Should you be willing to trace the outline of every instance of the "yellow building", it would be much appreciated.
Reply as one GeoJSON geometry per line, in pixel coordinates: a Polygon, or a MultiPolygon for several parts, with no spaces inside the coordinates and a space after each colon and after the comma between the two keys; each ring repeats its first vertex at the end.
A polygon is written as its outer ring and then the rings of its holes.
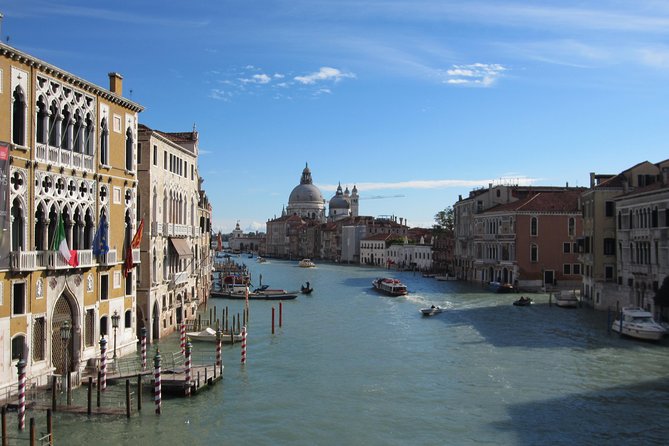
{"type": "Polygon", "coordinates": [[[122,76],[111,72],[109,91],[7,45],[0,44],[0,169],[3,189],[0,195],[0,280],[0,390],[17,385],[17,361],[26,360],[28,384],[44,384],[50,375],[70,372],[75,384],[86,366],[94,366],[100,355],[100,339],[106,338],[109,358],[135,350],[137,338],[135,270],[124,265],[127,253],[139,263],[139,250],[129,246],[138,226],[136,211],[137,183],[137,141],[138,115],[144,108],[122,96],[122,76]],[[63,326],[70,324],[69,339],[61,336],[63,326]],[[59,236],[60,221],[64,230],[66,249],[59,236]]]}

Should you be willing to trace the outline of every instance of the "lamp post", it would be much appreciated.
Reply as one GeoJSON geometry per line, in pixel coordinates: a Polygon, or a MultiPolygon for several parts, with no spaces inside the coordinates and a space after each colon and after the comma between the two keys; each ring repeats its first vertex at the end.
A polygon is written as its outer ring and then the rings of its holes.
{"type": "Polygon", "coordinates": [[[68,406],[71,400],[69,373],[68,354],[68,346],[71,333],[71,324],[70,320],[65,320],[60,328],[60,336],[63,342],[64,352],[64,374],[66,389],[68,406]]]}
{"type": "Polygon", "coordinates": [[[113,357],[114,363],[116,363],[117,355],[116,347],[117,329],[119,324],[120,316],[116,310],[115,310],[113,315],[111,317],[112,322],[112,326],[114,330],[114,346],[113,357]]]}

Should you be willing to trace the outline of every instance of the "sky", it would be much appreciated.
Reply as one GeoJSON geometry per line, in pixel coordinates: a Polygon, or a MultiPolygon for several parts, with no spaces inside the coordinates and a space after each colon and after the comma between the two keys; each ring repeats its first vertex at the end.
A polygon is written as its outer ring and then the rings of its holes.
{"type": "Polygon", "coordinates": [[[109,71],[123,74],[123,95],[145,107],[139,122],[165,132],[190,131],[195,125],[199,133],[199,171],[213,209],[213,229],[229,233],[238,221],[244,231],[265,230],[266,221],[280,215],[307,162],[326,201],[334,195],[337,185],[360,190],[360,215],[393,215],[406,219],[410,226],[432,227],[435,214],[488,183],[588,186],[590,173],[618,173],[642,161],[661,162],[669,157],[669,3],[665,0],[473,0],[467,1],[431,0],[144,0],[109,2],[85,0],[2,0],[2,39],[8,44],[107,89],[109,71]]]}

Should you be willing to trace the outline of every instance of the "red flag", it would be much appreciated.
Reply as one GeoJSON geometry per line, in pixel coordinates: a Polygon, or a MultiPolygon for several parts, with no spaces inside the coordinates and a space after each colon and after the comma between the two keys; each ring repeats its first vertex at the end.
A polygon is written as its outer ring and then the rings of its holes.
{"type": "Polygon", "coordinates": [[[124,277],[127,277],[128,273],[134,268],[133,256],[132,251],[133,251],[132,246],[128,246],[124,263],[124,267],[123,274],[124,272],[124,277]]]}
{"type": "Polygon", "coordinates": [[[140,246],[143,233],[144,224],[144,220],[143,217],[132,240],[131,244],[131,248],[136,249],[140,246]]]}

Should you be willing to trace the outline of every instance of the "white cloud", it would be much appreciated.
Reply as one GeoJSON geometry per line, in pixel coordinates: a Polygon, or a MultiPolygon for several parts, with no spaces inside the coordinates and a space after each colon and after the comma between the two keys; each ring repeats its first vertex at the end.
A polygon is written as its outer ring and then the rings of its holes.
{"type": "Polygon", "coordinates": [[[660,49],[656,48],[650,49],[647,48],[639,50],[640,61],[645,64],[649,66],[660,68],[664,69],[669,68],[669,49],[665,48],[660,49]]]}
{"type": "MultiPolygon", "coordinates": [[[[497,179],[463,180],[452,179],[430,180],[413,180],[398,182],[361,182],[355,183],[358,189],[366,191],[377,190],[421,189],[435,189],[458,188],[466,187],[469,188],[487,186],[491,183],[496,184],[506,184],[529,185],[537,182],[539,179],[522,176],[504,176],[497,179]]],[[[318,185],[319,189],[326,191],[335,191],[339,185],[332,184],[318,185]]]]}
{"type": "Polygon", "coordinates": [[[230,100],[231,94],[228,92],[224,90],[218,89],[212,89],[210,92],[209,97],[213,99],[224,101],[226,101],[226,102],[230,100]]]}
{"type": "Polygon", "coordinates": [[[445,72],[445,78],[442,82],[453,85],[479,85],[487,87],[493,85],[497,79],[501,76],[503,72],[509,69],[500,64],[493,64],[475,63],[466,65],[454,65],[445,72]]]}
{"type": "Polygon", "coordinates": [[[305,76],[298,76],[294,77],[294,80],[302,84],[309,85],[313,84],[319,81],[326,81],[331,80],[337,82],[344,78],[355,78],[355,75],[351,73],[345,73],[336,68],[328,67],[322,67],[319,71],[309,74],[305,76]]]}
{"type": "Polygon", "coordinates": [[[272,80],[271,79],[268,75],[264,74],[256,74],[258,75],[254,75],[253,78],[257,83],[264,84],[268,83],[272,80]]]}

